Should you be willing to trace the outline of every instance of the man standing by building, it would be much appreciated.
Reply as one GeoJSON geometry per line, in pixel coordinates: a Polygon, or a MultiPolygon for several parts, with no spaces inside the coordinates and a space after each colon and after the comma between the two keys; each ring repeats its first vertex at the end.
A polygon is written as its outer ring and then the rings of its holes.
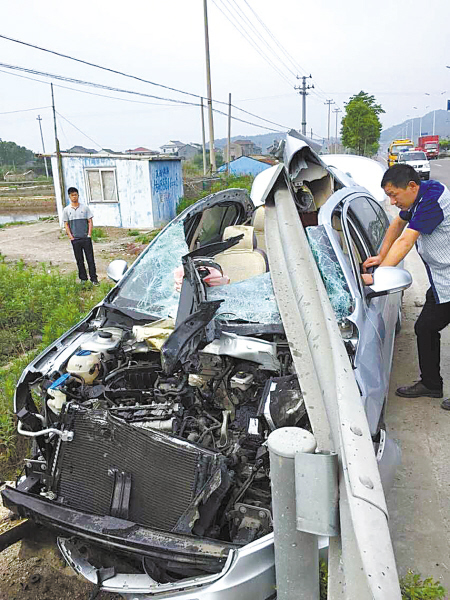
{"type": "Polygon", "coordinates": [[[73,250],[77,264],[79,279],[83,282],[88,280],[84,259],[85,256],[87,262],[90,279],[95,286],[99,285],[94,257],[92,241],[91,237],[93,225],[93,215],[88,205],[79,203],[79,197],[78,190],[74,187],[69,187],[68,192],[70,201],[70,205],[65,207],[63,213],[63,219],[67,235],[71,241],[73,250]]]}
{"type": "MultiPolygon", "coordinates": [[[[381,184],[392,204],[400,208],[399,216],[395,217],[388,229],[378,255],[367,259],[364,264],[365,268],[380,266],[397,266],[415,245],[427,269],[430,284],[422,311],[415,325],[419,358],[420,380],[415,383],[398,388],[395,394],[407,398],[426,397],[443,398],[443,382],[440,372],[440,331],[450,323],[450,192],[442,183],[433,180],[421,182],[419,175],[411,166],[404,164],[396,164],[385,172],[381,184]]],[[[363,278],[367,286],[374,282],[371,275],[364,274],[363,278]]],[[[441,407],[450,411],[450,398],[442,402],[441,407]]]]}

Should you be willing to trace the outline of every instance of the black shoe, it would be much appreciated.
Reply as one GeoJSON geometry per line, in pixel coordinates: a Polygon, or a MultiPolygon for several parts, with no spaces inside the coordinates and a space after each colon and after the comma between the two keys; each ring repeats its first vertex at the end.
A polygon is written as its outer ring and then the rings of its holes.
{"type": "Polygon", "coordinates": [[[445,410],[450,410],[450,398],[446,398],[441,404],[441,408],[445,410]]]}
{"type": "Polygon", "coordinates": [[[426,387],[420,380],[412,385],[408,386],[399,387],[395,392],[397,396],[409,398],[425,397],[438,398],[443,398],[443,391],[440,389],[436,389],[432,390],[426,387]]]}
{"type": "Polygon", "coordinates": [[[96,280],[97,281],[92,281],[92,284],[95,286],[100,286],[100,282],[96,280]]]}

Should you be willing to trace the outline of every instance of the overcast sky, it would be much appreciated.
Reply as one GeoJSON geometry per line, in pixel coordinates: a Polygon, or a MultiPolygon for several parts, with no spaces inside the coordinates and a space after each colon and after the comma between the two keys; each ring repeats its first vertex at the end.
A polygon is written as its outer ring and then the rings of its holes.
{"type": "MultiPolygon", "coordinates": [[[[327,137],[328,121],[327,99],[335,101],[330,109],[343,109],[350,96],[362,90],[374,96],[387,112],[382,117],[383,128],[446,106],[446,99],[450,96],[449,41],[450,3],[446,0],[434,0],[428,5],[420,0],[382,0],[366,2],[359,0],[275,0],[208,0],[208,7],[213,99],[226,103],[231,92],[234,105],[277,124],[267,123],[233,108],[233,116],[277,130],[301,127],[301,97],[293,88],[301,83],[295,76],[311,75],[315,87],[307,97],[307,134],[327,137]]],[[[22,0],[2,8],[0,34],[194,94],[190,96],[117,75],[0,38],[0,62],[29,69],[147,94],[199,104],[199,96],[206,96],[203,0],[116,0],[38,1],[22,0]]],[[[60,143],[63,150],[74,145],[121,150],[142,146],[155,149],[173,139],[189,142],[201,142],[200,107],[78,85],[0,66],[0,139],[17,143],[36,151],[42,151],[37,114],[41,114],[46,152],[55,150],[49,82],[53,80],[60,143]]],[[[233,120],[232,135],[253,135],[271,130],[233,120]]],[[[216,113],[214,117],[215,139],[227,136],[227,117],[216,113]]],[[[336,114],[331,112],[331,135],[335,134],[336,114]]],[[[217,109],[227,112],[226,105],[214,104],[217,109]]]]}

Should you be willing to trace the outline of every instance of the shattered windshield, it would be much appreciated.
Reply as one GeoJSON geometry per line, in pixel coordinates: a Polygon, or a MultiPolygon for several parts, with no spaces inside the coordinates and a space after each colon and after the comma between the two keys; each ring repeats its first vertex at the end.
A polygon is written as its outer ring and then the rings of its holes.
{"type": "MultiPolygon", "coordinates": [[[[185,240],[184,221],[180,220],[172,223],[159,235],[137,261],[126,278],[113,302],[119,308],[135,309],[154,318],[176,318],[180,294],[175,289],[174,271],[182,264],[181,258],[190,251],[185,240]]],[[[208,288],[207,293],[208,300],[224,300],[214,318],[223,321],[242,321],[266,324],[280,324],[281,320],[269,272],[236,283],[208,288]]],[[[351,297],[340,266],[327,235],[322,227],[311,227],[307,229],[309,242],[323,279],[333,308],[338,319],[348,315],[351,311],[351,297]]]]}
{"type": "MultiPolygon", "coordinates": [[[[180,295],[175,289],[174,270],[182,264],[181,259],[189,250],[185,240],[184,224],[181,220],[171,224],[160,234],[136,263],[113,302],[116,306],[124,308],[134,308],[140,312],[156,318],[176,317],[180,295]]],[[[255,277],[228,285],[208,288],[208,300],[224,299],[215,318],[233,321],[238,320],[268,324],[281,322],[269,272],[255,277]]]]}

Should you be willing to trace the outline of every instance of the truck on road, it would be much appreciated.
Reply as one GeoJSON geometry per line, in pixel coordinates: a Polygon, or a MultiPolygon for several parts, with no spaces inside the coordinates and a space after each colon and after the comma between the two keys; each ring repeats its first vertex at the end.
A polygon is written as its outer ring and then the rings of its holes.
{"type": "Polygon", "coordinates": [[[438,158],[439,152],[439,135],[424,135],[419,137],[418,142],[418,147],[426,153],[428,159],[438,158]]]}
{"type": "Polygon", "coordinates": [[[396,139],[398,140],[393,140],[389,146],[388,153],[388,166],[390,167],[397,163],[398,157],[399,152],[407,151],[414,148],[414,143],[409,139],[396,139]]]}

